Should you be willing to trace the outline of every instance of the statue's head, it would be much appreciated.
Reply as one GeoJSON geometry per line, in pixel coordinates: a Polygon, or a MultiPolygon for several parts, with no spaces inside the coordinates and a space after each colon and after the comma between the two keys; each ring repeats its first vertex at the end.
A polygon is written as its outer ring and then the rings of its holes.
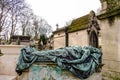
{"type": "Polygon", "coordinates": [[[30,47],[34,47],[35,45],[35,41],[32,39],[31,38],[29,45],[30,47]]]}

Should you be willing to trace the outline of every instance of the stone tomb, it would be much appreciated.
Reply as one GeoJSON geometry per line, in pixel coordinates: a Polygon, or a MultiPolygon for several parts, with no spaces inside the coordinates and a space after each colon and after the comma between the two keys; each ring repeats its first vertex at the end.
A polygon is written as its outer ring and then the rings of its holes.
{"type": "MultiPolygon", "coordinates": [[[[20,51],[23,46],[21,45],[0,45],[1,52],[3,53],[3,56],[0,56],[0,80],[50,80],[48,79],[55,80],[80,80],[79,78],[75,76],[70,72],[66,70],[61,70],[55,63],[46,61],[40,62],[39,63],[37,62],[33,64],[32,65],[30,68],[23,72],[24,73],[20,76],[19,77],[15,71],[16,66],[20,52],[20,51]]],[[[101,73],[95,73],[92,75],[87,79],[85,80],[102,80],[101,73]]]]}
{"type": "Polygon", "coordinates": [[[31,36],[23,36],[19,35],[15,35],[11,37],[11,41],[13,45],[24,45],[28,46],[29,45],[30,37],[31,36]]]}

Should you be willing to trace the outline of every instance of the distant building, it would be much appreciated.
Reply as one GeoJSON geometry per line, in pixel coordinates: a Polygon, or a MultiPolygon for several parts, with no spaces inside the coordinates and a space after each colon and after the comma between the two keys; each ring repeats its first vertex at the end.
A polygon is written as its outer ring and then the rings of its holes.
{"type": "Polygon", "coordinates": [[[91,10],[90,14],[88,14],[79,18],[73,20],[71,24],[71,25],[63,27],[64,28],[60,28],[53,32],[54,36],[54,49],[61,48],[59,47],[72,46],[82,46],[91,45],[95,47],[99,47],[100,46],[99,41],[99,32],[100,28],[98,23],[97,20],[95,13],[92,11],[91,10]]]}
{"type": "Polygon", "coordinates": [[[18,35],[13,35],[11,38],[11,44],[16,45],[24,45],[29,46],[30,38],[30,36],[26,36],[18,35]]]}
{"type": "Polygon", "coordinates": [[[61,28],[57,29],[57,30],[53,32],[54,37],[53,38],[53,43],[54,41],[53,45],[54,49],[60,48],[61,47],[65,47],[65,31],[64,30],[66,29],[62,28],[61,28]]]}

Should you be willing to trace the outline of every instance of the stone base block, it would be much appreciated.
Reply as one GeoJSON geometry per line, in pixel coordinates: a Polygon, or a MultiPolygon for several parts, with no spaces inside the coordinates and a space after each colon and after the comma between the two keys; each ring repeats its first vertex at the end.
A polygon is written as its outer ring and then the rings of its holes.
{"type": "Polygon", "coordinates": [[[4,75],[0,75],[0,80],[16,80],[16,76],[12,76],[4,75]]]}
{"type": "Polygon", "coordinates": [[[29,71],[22,72],[24,73],[20,76],[18,76],[18,80],[102,80],[102,78],[101,73],[95,73],[88,78],[86,79],[81,79],[76,76],[74,76],[71,72],[67,70],[63,70],[58,67],[57,65],[51,63],[47,63],[46,62],[38,64],[34,64],[27,70],[29,71]]]}

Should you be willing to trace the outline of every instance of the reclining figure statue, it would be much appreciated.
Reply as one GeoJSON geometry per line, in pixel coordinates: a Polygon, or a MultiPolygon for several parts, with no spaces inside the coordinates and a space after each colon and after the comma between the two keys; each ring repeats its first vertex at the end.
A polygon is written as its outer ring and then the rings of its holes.
{"type": "Polygon", "coordinates": [[[62,69],[66,69],[72,72],[73,74],[81,79],[83,79],[87,78],[91,75],[98,70],[99,67],[102,63],[101,59],[102,57],[102,52],[97,48],[90,46],[81,47],[79,46],[73,46],[62,48],[61,48],[54,50],[41,51],[37,51],[34,47],[31,46],[27,48],[22,48],[21,50],[21,54],[20,54],[16,69],[16,72],[20,75],[21,75],[23,71],[27,69],[35,62],[41,62],[50,61],[54,62],[62,69]]]}

